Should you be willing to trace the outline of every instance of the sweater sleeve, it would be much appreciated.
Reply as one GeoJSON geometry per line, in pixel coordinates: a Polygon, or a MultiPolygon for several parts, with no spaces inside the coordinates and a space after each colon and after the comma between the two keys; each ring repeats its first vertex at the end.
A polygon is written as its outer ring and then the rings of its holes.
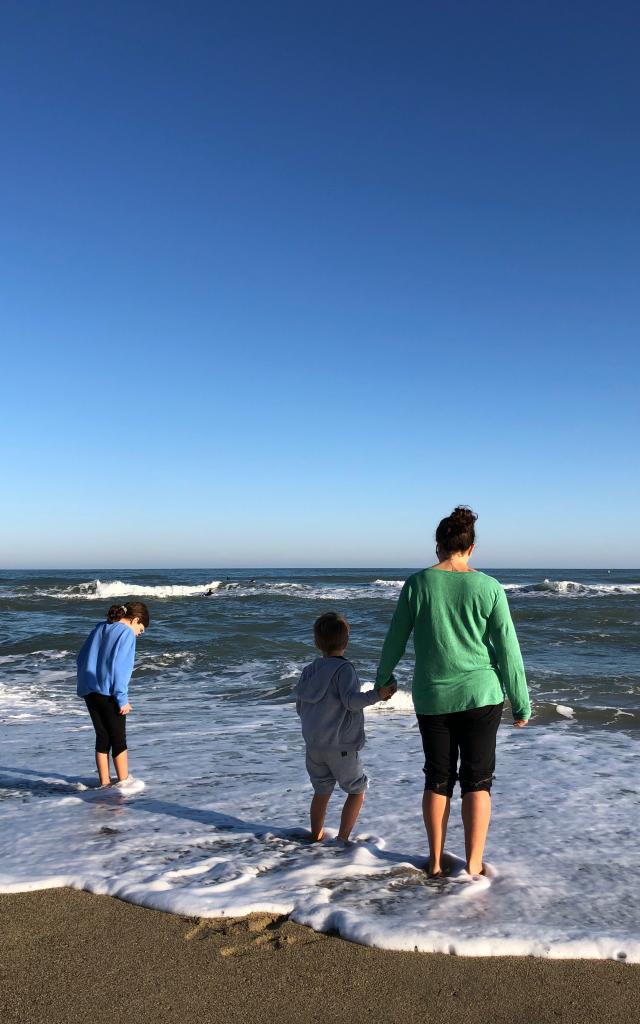
{"type": "Polygon", "coordinates": [[[531,707],[522,656],[506,596],[501,587],[488,621],[490,639],[496,653],[499,673],[502,685],[511,705],[514,719],[529,720],[531,713],[531,707]]]}
{"type": "Polygon", "coordinates": [[[336,686],[341,701],[345,708],[352,711],[362,710],[366,707],[378,702],[380,698],[376,690],[372,689],[365,692],[360,692],[360,683],[356,672],[352,664],[348,663],[341,667],[336,676],[336,686]]]}
{"type": "Polygon", "coordinates": [[[299,695],[298,689],[301,683],[306,679],[308,668],[308,666],[305,666],[302,671],[300,676],[298,682],[294,688],[295,704],[295,708],[296,712],[300,717],[302,708],[302,701],[299,695]]]}
{"type": "Polygon", "coordinates": [[[133,670],[136,646],[136,637],[132,630],[127,628],[123,633],[116,646],[113,664],[113,695],[120,710],[128,703],[128,685],[133,670]]]}
{"type": "Polygon", "coordinates": [[[93,637],[93,630],[92,632],[85,641],[77,656],[76,661],[77,669],[78,667],[79,671],[84,664],[86,660],[86,656],[91,644],[93,637]]]}
{"type": "Polygon", "coordinates": [[[406,646],[414,626],[414,618],[409,601],[410,582],[406,581],[402,589],[384,643],[376,676],[375,686],[379,689],[387,684],[390,680],[394,669],[404,654],[406,646]]]}

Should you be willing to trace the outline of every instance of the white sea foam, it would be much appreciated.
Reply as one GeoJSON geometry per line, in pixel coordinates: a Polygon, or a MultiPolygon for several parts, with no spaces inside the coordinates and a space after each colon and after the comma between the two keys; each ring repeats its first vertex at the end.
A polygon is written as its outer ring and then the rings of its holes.
{"type": "Polygon", "coordinates": [[[575,713],[573,708],[568,706],[558,704],[556,706],[556,710],[558,714],[568,719],[573,719],[575,713]]]}
{"type": "Polygon", "coordinates": [[[0,657],[0,665],[8,665],[13,664],[23,666],[27,663],[32,666],[36,665],[40,662],[58,661],[63,660],[69,657],[71,652],[64,650],[59,651],[55,650],[44,650],[31,652],[27,657],[23,654],[4,655],[0,657]]]}
{"type": "Polygon", "coordinates": [[[535,595],[581,597],[621,595],[640,595],[640,583],[624,584],[588,584],[567,580],[554,580],[545,579],[541,582],[529,584],[502,584],[505,591],[517,595],[535,595]]]}
{"type": "Polygon", "coordinates": [[[219,590],[214,596],[219,600],[223,600],[227,597],[262,597],[267,596],[296,598],[306,600],[347,601],[373,599],[396,599],[398,591],[402,585],[402,581],[390,581],[376,580],[372,583],[354,584],[307,584],[283,581],[257,580],[249,583],[230,581],[222,584],[219,590]]]}
{"type": "Polygon", "coordinates": [[[119,598],[146,597],[161,599],[187,597],[203,596],[210,590],[215,591],[222,583],[218,580],[213,580],[207,583],[195,585],[169,585],[145,586],[118,580],[106,582],[98,579],[68,587],[50,589],[40,592],[41,596],[61,599],[76,600],[106,600],[119,598]]]}
{"type": "Polygon", "coordinates": [[[218,600],[267,596],[300,598],[310,600],[347,601],[371,598],[395,598],[397,590],[401,587],[402,581],[375,580],[373,584],[315,585],[286,581],[253,580],[247,581],[225,581],[217,580],[195,585],[140,585],[120,580],[104,581],[97,579],[74,585],[38,591],[38,596],[66,600],[109,600],[121,598],[143,597],[161,599],[205,597],[218,600]]]}
{"type": "MultiPolygon", "coordinates": [[[[142,597],[160,599],[171,599],[205,597],[217,600],[224,600],[267,596],[308,600],[347,601],[373,599],[395,600],[404,581],[377,579],[371,582],[334,584],[328,583],[302,583],[292,580],[275,581],[259,578],[247,580],[214,580],[198,584],[172,584],[142,585],[121,580],[105,581],[97,579],[77,584],[38,591],[39,596],[67,600],[116,600],[122,598],[142,597]]],[[[523,584],[509,583],[503,584],[505,591],[514,596],[537,596],[574,598],[625,595],[640,595],[640,583],[589,584],[566,580],[544,580],[540,582],[523,584]]]]}
{"type": "MultiPolygon", "coordinates": [[[[262,910],[284,913],[323,931],[334,928],[348,938],[386,948],[432,950],[470,955],[524,954],[640,960],[640,931],[631,894],[639,885],[635,827],[639,803],[635,788],[618,784],[638,774],[640,746],[625,732],[581,731],[579,724],[556,718],[555,725],[500,729],[493,819],[487,854],[496,874],[480,883],[455,881],[429,882],[424,873],[426,846],[420,811],[423,753],[407,691],[366,712],[368,741],[362,757],[371,784],[353,847],[308,843],[305,830],[310,796],[297,717],[292,705],[219,700],[193,677],[176,701],[161,690],[132,683],[133,713],[127,721],[132,771],[147,786],[141,793],[97,789],[92,773],[93,734],[81,702],[75,704],[44,662],[25,696],[25,680],[5,683],[3,709],[30,716],[3,726],[0,776],[0,889],[7,892],[70,885],[185,915],[212,916],[262,910]],[[55,729],[47,715],[39,699],[58,709],[55,729]]],[[[448,847],[456,856],[463,848],[457,797],[453,804],[448,847]]],[[[330,836],[335,834],[341,800],[335,796],[329,813],[330,836]]]]}
{"type": "Polygon", "coordinates": [[[379,710],[386,710],[398,712],[415,712],[413,700],[410,692],[403,689],[398,689],[391,699],[383,704],[375,705],[371,708],[364,709],[366,714],[379,710]]]}

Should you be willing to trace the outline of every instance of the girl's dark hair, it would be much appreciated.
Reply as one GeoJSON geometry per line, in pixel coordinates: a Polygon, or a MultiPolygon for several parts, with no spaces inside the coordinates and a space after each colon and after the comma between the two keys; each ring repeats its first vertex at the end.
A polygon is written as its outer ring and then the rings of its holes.
{"type": "Polygon", "coordinates": [[[465,551],[475,543],[475,523],[478,517],[468,506],[458,506],[452,511],[451,515],[441,520],[437,528],[435,538],[438,558],[447,557],[456,552],[465,551]]]}
{"type": "Polygon", "coordinates": [[[106,618],[109,623],[113,623],[126,617],[132,619],[137,618],[146,629],[149,625],[150,619],[149,611],[145,603],[139,602],[130,602],[125,605],[114,605],[109,608],[106,618]]]}
{"type": "Polygon", "coordinates": [[[320,616],[314,623],[314,638],[319,649],[326,655],[331,655],[336,651],[343,650],[347,645],[349,638],[349,625],[344,617],[333,612],[329,612],[320,616]]]}

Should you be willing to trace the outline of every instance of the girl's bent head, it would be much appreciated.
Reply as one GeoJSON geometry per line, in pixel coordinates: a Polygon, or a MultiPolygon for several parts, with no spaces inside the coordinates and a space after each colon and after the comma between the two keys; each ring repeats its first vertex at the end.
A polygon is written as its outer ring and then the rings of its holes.
{"type": "Polygon", "coordinates": [[[320,616],[314,624],[314,635],[316,646],[327,657],[346,650],[349,638],[349,625],[344,617],[333,612],[329,612],[320,616]]]}
{"type": "Polygon", "coordinates": [[[475,544],[475,523],[478,517],[468,506],[458,506],[453,511],[451,515],[441,520],[437,528],[435,537],[437,554],[439,558],[447,558],[453,554],[467,551],[475,544]]]}
{"type": "Polygon", "coordinates": [[[125,620],[133,628],[136,635],[141,634],[149,626],[150,618],[148,607],[143,603],[134,601],[124,605],[114,605],[109,608],[106,618],[109,623],[112,623],[125,620]]]}

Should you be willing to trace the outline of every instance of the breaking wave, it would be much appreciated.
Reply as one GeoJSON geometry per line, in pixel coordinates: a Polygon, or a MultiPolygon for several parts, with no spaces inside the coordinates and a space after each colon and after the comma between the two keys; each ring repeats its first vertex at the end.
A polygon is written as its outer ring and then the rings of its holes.
{"type": "Polygon", "coordinates": [[[546,578],[543,582],[532,584],[503,584],[504,589],[509,593],[515,595],[535,594],[539,595],[558,596],[584,597],[593,596],[627,595],[640,594],[640,583],[624,584],[588,584],[567,580],[553,581],[546,578]]]}
{"type": "Polygon", "coordinates": [[[313,585],[287,581],[250,580],[246,581],[226,581],[216,580],[196,585],[139,585],[119,580],[106,582],[97,579],[67,587],[40,591],[41,596],[59,599],[76,600],[108,600],[116,598],[146,597],[159,599],[199,597],[239,597],[268,596],[300,598],[310,600],[335,600],[346,601],[367,598],[394,598],[404,581],[376,580],[369,584],[313,585]]]}
{"type": "MultiPolygon", "coordinates": [[[[105,600],[140,597],[163,599],[206,597],[221,599],[225,597],[245,598],[262,596],[285,597],[312,600],[348,601],[366,599],[395,599],[405,581],[376,579],[371,582],[334,584],[310,584],[291,581],[276,581],[264,579],[234,580],[216,580],[194,585],[167,584],[141,585],[120,580],[106,581],[96,580],[39,592],[41,596],[72,600],[105,600]]],[[[589,584],[566,580],[545,580],[541,582],[520,584],[512,583],[502,584],[509,596],[592,597],[623,595],[640,595],[640,583],[605,583],[589,584]]]]}
{"type": "Polygon", "coordinates": [[[65,588],[42,592],[42,596],[63,599],[88,600],[104,600],[123,597],[146,597],[162,599],[169,598],[201,596],[220,587],[221,581],[214,580],[208,583],[190,586],[186,585],[167,585],[147,586],[127,583],[119,580],[106,582],[97,579],[88,582],[65,588]]]}

